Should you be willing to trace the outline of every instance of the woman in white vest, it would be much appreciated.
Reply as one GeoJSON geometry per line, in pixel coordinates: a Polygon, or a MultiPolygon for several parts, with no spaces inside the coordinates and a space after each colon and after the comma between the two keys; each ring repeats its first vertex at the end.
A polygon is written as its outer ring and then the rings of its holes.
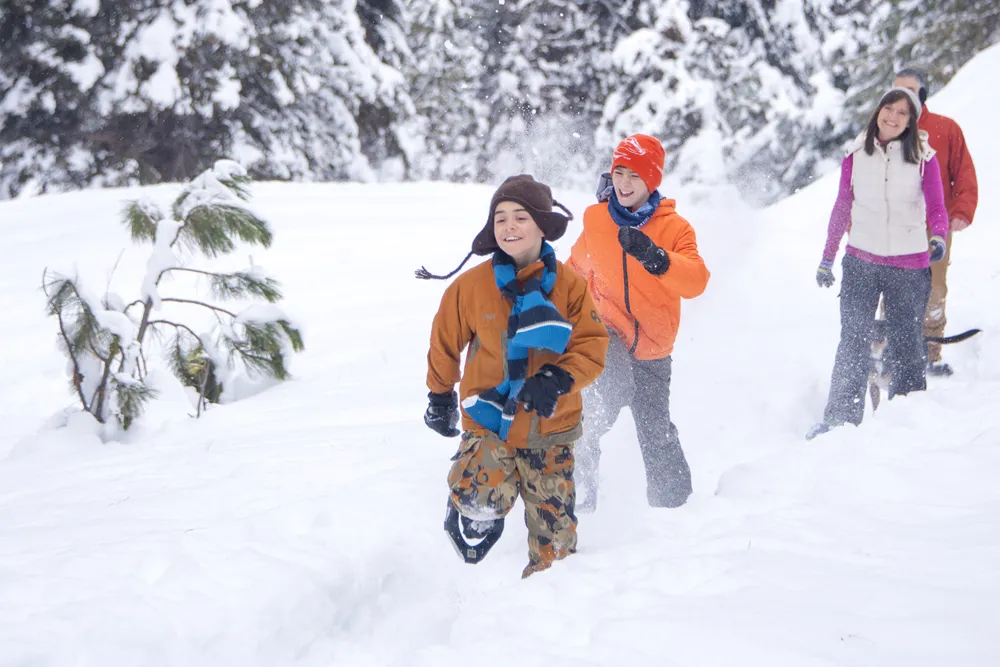
{"type": "Polygon", "coordinates": [[[922,109],[918,97],[907,88],[892,88],[882,96],[864,132],[852,143],[842,164],[839,194],[830,219],[825,250],[817,274],[818,285],[829,288],[834,282],[832,269],[844,232],[848,236],[840,298],[841,332],[824,419],[809,432],[808,439],[844,423],[860,424],[864,414],[869,371],[871,366],[871,337],[880,297],[884,303],[888,344],[884,359],[890,377],[889,398],[926,389],[926,352],[922,324],[930,289],[930,263],[944,258],[948,221],[939,167],[925,132],[918,131],[917,122],[922,109]]]}

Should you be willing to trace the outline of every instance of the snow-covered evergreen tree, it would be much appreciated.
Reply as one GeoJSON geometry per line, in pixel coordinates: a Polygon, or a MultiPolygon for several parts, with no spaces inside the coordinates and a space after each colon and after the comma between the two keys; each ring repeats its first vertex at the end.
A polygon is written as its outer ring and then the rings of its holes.
{"type": "Polygon", "coordinates": [[[667,169],[683,181],[709,183],[736,180],[752,199],[770,200],[791,186],[800,185],[825,168],[822,161],[843,138],[845,123],[841,116],[845,86],[829,64],[838,58],[838,49],[848,48],[849,38],[840,46],[823,41],[826,35],[845,35],[863,7],[861,3],[832,3],[822,0],[731,3],[719,1],[672,0],[647,3],[641,13],[651,21],[619,42],[613,53],[617,86],[608,98],[596,143],[607,149],[630,132],[643,131],[662,138],[667,150],[667,169]]]}
{"type": "Polygon", "coordinates": [[[858,129],[876,91],[889,83],[893,69],[910,64],[928,69],[935,87],[944,85],[962,63],[1000,37],[996,0],[565,0],[503,0],[470,4],[455,0],[155,0],[7,0],[0,10],[0,196],[87,186],[184,180],[208,166],[221,154],[234,155],[255,177],[304,180],[441,179],[494,181],[516,171],[528,171],[555,184],[588,186],[620,137],[641,130],[660,137],[667,146],[668,170],[683,181],[736,181],[752,199],[771,201],[836,165],[840,147],[858,129]]]}
{"type": "Polygon", "coordinates": [[[219,154],[234,154],[257,176],[282,178],[365,179],[373,177],[369,156],[377,162],[396,156],[402,148],[385,138],[413,112],[401,75],[373,51],[352,0],[292,0],[280,3],[231,0],[174,0],[141,4],[124,0],[34,0],[8,4],[0,17],[0,193],[14,194],[25,189],[38,191],[90,184],[145,183],[189,178],[211,164],[219,154]],[[387,132],[374,131],[361,121],[377,117],[387,132]]]}
{"type": "Polygon", "coordinates": [[[360,136],[362,153],[387,178],[407,178],[413,176],[413,161],[420,155],[409,134],[415,112],[409,83],[403,74],[414,58],[408,39],[409,21],[404,0],[356,0],[356,14],[364,32],[366,43],[381,63],[382,87],[374,97],[362,101],[355,116],[360,136]]]}
{"type": "Polygon", "coordinates": [[[481,99],[479,81],[482,76],[483,46],[485,42],[476,29],[474,10],[466,4],[452,0],[409,0],[407,7],[408,28],[412,58],[405,69],[411,95],[415,105],[415,115],[411,135],[417,148],[409,152],[413,155],[413,176],[417,178],[466,181],[476,178],[476,160],[483,150],[486,124],[485,105],[481,99]]]}
{"type": "Polygon", "coordinates": [[[484,75],[480,81],[483,97],[489,101],[488,132],[479,167],[483,179],[495,179],[523,169],[544,180],[566,183],[581,178],[590,183],[594,154],[593,133],[610,86],[610,48],[628,28],[635,2],[616,3],[557,0],[542,3],[529,0],[507,0],[497,5],[484,5],[480,12],[480,29],[486,44],[484,75]]]}
{"type": "Polygon", "coordinates": [[[859,50],[848,63],[855,75],[851,82],[847,107],[859,124],[866,119],[880,93],[890,84],[896,72],[905,67],[915,67],[926,72],[933,89],[943,86],[971,56],[1000,40],[1000,4],[995,0],[890,0],[879,5],[869,34],[859,42],[859,50]]]}

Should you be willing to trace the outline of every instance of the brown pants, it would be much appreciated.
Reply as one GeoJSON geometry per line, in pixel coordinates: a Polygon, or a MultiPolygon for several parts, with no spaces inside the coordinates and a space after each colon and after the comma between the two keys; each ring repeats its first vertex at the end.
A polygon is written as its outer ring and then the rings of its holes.
{"type": "Polygon", "coordinates": [[[573,444],[567,444],[532,449],[514,447],[493,438],[483,438],[467,433],[462,436],[461,445],[448,476],[452,503],[463,516],[480,521],[502,518],[510,512],[519,495],[525,503],[525,520],[528,530],[528,547],[529,563],[522,573],[522,577],[547,568],[554,562],[575,552],[577,544],[577,520],[574,513],[575,497],[573,444]]]}
{"type": "MultiPolygon", "coordinates": [[[[931,264],[931,292],[928,302],[924,325],[924,336],[944,337],[947,322],[946,313],[946,300],[948,291],[946,280],[948,267],[950,263],[950,256],[953,235],[949,231],[946,241],[946,254],[942,260],[931,264]]],[[[939,363],[942,358],[942,347],[940,343],[927,343],[928,363],[939,363]]]]}

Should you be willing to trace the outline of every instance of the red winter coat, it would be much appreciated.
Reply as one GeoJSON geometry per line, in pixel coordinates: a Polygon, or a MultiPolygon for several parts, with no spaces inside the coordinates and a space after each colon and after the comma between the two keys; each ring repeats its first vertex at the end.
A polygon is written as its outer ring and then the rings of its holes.
{"type": "Polygon", "coordinates": [[[930,146],[935,149],[940,167],[947,211],[950,220],[959,219],[972,223],[978,202],[978,187],[975,168],[962,132],[958,124],[950,118],[929,112],[925,104],[919,119],[918,127],[928,133],[930,146]]]}

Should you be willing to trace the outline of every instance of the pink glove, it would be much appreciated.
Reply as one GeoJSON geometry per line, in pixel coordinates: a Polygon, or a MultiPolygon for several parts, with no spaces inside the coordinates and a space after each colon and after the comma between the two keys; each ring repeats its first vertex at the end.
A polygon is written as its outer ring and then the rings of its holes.
{"type": "Polygon", "coordinates": [[[953,232],[958,232],[963,230],[969,227],[971,223],[963,219],[959,218],[955,218],[950,221],[950,230],[953,232]]]}

